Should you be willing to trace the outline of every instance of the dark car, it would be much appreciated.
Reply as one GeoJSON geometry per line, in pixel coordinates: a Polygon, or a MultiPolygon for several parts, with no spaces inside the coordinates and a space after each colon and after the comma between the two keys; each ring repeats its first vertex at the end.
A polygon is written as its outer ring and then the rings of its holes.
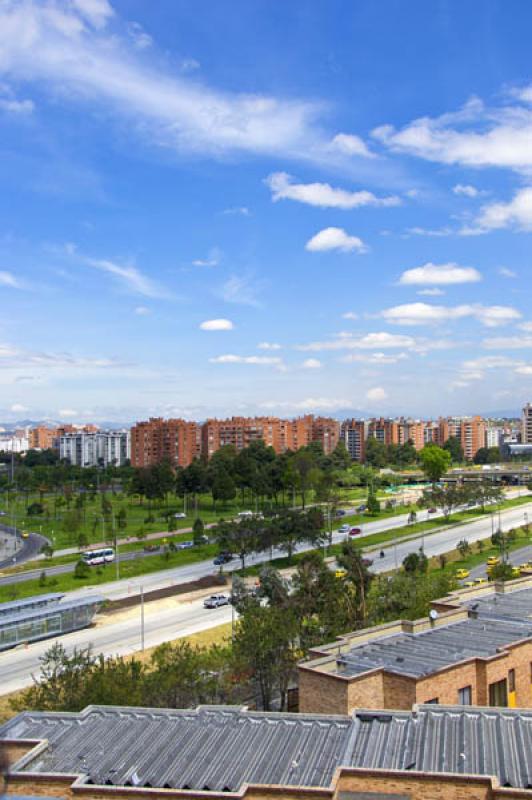
{"type": "Polygon", "coordinates": [[[362,565],[368,568],[373,565],[373,560],[369,558],[362,558],[362,565]]]}
{"type": "Polygon", "coordinates": [[[219,566],[230,562],[233,558],[233,554],[229,552],[222,552],[213,561],[214,565],[219,566]]]}
{"type": "Polygon", "coordinates": [[[437,509],[435,508],[429,508],[428,511],[429,514],[432,514],[437,513],[437,509]]]}
{"type": "Polygon", "coordinates": [[[367,505],[363,504],[359,506],[358,505],[357,511],[360,512],[364,512],[366,509],[367,511],[367,505]]]}
{"type": "Polygon", "coordinates": [[[360,535],[362,533],[362,529],[358,527],[352,527],[349,532],[349,535],[352,536],[360,535]]]}
{"type": "Polygon", "coordinates": [[[341,517],[345,515],[346,513],[347,512],[343,509],[339,509],[335,512],[335,516],[337,517],[341,517]]]}

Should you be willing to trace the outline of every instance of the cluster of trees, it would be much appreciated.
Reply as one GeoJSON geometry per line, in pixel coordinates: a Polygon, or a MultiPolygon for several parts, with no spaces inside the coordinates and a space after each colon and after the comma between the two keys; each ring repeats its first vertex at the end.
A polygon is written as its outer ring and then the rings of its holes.
{"type": "Polygon", "coordinates": [[[460,484],[436,485],[424,490],[418,504],[422,508],[439,508],[447,519],[458,508],[480,506],[484,512],[486,506],[502,502],[504,495],[502,488],[488,481],[476,481],[460,484]]]}
{"type": "MultiPolygon", "coordinates": [[[[423,467],[423,451],[418,452],[415,448],[413,442],[410,440],[401,445],[395,444],[387,444],[371,436],[366,442],[365,453],[366,464],[376,468],[380,468],[393,466],[400,469],[411,466],[419,465],[423,467]]],[[[456,437],[449,437],[441,449],[447,454],[447,463],[463,463],[465,459],[464,452],[460,440],[456,437]]],[[[436,446],[429,444],[425,449],[436,446]]],[[[475,463],[485,463],[479,461],[475,463]]]]}
{"type": "Polygon", "coordinates": [[[444,571],[427,571],[427,558],[421,553],[413,553],[405,559],[402,569],[392,576],[375,577],[368,569],[368,563],[351,542],[346,542],[338,556],[342,577],[337,577],[318,552],[304,554],[289,581],[269,565],[263,568],[258,589],[251,590],[242,579],[234,578],[232,599],[238,614],[231,641],[224,646],[194,647],[183,641],[162,644],[143,664],[135,659],[95,657],[89,649],[75,650],[70,656],[60,644],[54,644],[41,660],[41,674],[36,682],[12,702],[15,710],[30,709],[76,711],[90,704],[122,704],[158,707],[193,707],[202,703],[239,703],[255,701],[259,708],[286,707],[288,689],[295,684],[297,663],[314,647],[347,632],[398,618],[417,618],[428,613],[430,601],[449,592],[453,587],[453,579],[444,571]]]}

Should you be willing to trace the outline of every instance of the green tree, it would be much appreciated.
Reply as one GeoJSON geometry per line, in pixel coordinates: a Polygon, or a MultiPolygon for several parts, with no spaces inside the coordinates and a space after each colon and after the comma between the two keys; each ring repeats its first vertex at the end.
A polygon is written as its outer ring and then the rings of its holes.
{"type": "Polygon", "coordinates": [[[198,546],[204,543],[205,529],[204,523],[200,517],[197,517],[194,522],[193,527],[193,537],[194,545],[198,546]]]}
{"type": "Polygon", "coordinates": [[[365,463],[370,466],[377,468],[382,468],[386,466],[388,462],[388,454],[386,445],[382,442],[374,437],[368,437],[368,438],[365,444],[365,463]]]}
{"type": "Polygon", "coordinates": [[[460,439],[455,436],[450,436],[444,444],[442,448],[450,454],[452,463],[460,463],[464,461],[464,452],[461,443],[460,439]]]}
{"type": "Polygon", "coordinates": [[[235,498],[237,493],[236,486],[229,472],[224,469],[218,469],[213,481],[212,488],[211,490],[214,504],[219,501],[225,504],[235,498]]]}
{"type": "Polygon", "coordinates": [[[457,543],[456,548],[464,560],[471,552],[471,547],[469,543],[466,539],[462,539],[457,543]]]}
{"type": "Polygon", "coordinates": [[[448,470],[451,464],[451,456],[448,451],[434,444],[428,444],[419,452],[419,457],[422,469],[428,479],[434,484],[440,481],[442,477],[448,470]]]}

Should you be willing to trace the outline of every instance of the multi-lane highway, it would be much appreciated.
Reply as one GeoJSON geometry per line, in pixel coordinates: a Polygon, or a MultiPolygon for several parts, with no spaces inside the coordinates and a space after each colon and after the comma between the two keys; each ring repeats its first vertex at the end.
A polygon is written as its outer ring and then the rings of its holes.
{"type": "MultiPolygon", "coordinates": [[[[161,610],[158,602],[150,610],[150,604],[145,604],[145,643],[147,647],[197,631],[216,626],[231,619],[231,608],[225,607],[212,610],[204,609],[201,601],[189,602],[176,600],[161,610]]],[[[374,561],[373,569],[377,572],[387,571],[399,565],[407,554],[422,546],[429,557],[454,549],[459,539],[466,539],[471,543],[491,536],[492,524],[490,517],[427,535],[415,537],[407,541],[401,540],[383,547],[384,557],[380,558],[380,547],[368,554],[374,561]]],[[[67,649],[92,644],[94,650],[108,655],[130,653],[140,650],[140,608],[131,613],[120,614],[114,622],[66,635],[59,639],[67,649]]],[[[140,593],[141,585],[145,591],[193,580],[217,570],[211,562],[201,562],[185,567],[180,567],[128,580],[98,586],[97,591],[112,599],[140,593]]],[[[0,654],[0,687],[3,692],[13,691],[31,682],[31,674],[39,671],[39,658],[50,646],[53,640],[47,640],[0,654]]],[[[501,524],[505,530],[523,523],[525,513],[532,514],[532,503],[501,512],[501,524]]],[[[383,529],[386,520],[367,524],[364,532],[368,533],[383,529]]],[[[82,589],[68,595],[73,596],[87,595],[88,589],[82,589]]],[[[260,563],[261,557],[250,558],[248,563],[260,563]]],[[[228,568],[237,569],[240,564],[236,559],[228,568]]],[[[335,539],[341,539],[342,535],[336,532],[335,539]]]]}

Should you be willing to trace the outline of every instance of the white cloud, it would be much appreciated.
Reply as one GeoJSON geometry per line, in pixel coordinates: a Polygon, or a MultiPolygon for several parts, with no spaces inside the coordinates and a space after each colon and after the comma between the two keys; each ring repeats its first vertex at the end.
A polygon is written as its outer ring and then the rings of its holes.
{"type": "Polygon", "coordinates": [[[462,371],[470,371],[473,373],[487,369],[496,369],[513,368],[519,366],[522,362],[517,361],[504,356],[483,356],[478,358],[464,361],[462,365],[462,371]]]}
{"type": "Polygon", "coordinates": [[[284,172],[276,172],[267,177],[265,182],[272,192],[272,200],[275,202],[285,198],[317,207],[324,208],[352,209],[364,206],[396,206],[401,204],[401,199],[396,196],[392,196],[380,198],[376,196],[371,192],[364,190],[354,192],[336,188],[324,183],[296,184],[290,175],[284,172]]]}
{"type": "Polygon", "coordinates": [[[414,227],[406,229],[406,236],[413,235],[431,237],[444,237],[452,235],[455,233],[452,228],[448,227],[444,227],[437,229],[428,229],[421,227],[414,227]]]}
{"type": "Polygon", "coordinates": [[[13,98],[0,97],[0,111],[12,114],[21,115],[31,114],[34,109],[34,102],[28,99],[20,100],[13,98]]]}
{"type": "Polygon", "coordinates": [[[479,193],[478,189],[472,185],[456,184],[452,190],[454,194],[466,196],[472,198],[476,197],[479,193]]]}
{"type": "Polygon", "coordinates": [[[419,290],[415,293],[418,295],[423,296],[445,296],[445,291],[439,288],[435,287],[436,288],[430,288],[419,290]]]}
{"type": "Polygon", "coordinates": [[[262,350],[276,351],[282,349],[281,345],[277,343],[273,343],[264,341],[264,342],[259,343],[257,347],[262,350]]]}
{"type": "Polygon", "coordinates": [[[3,287],[22,289],[23,285],[11,272],[5,271],[0,271],[0,286],[5,286],[3,287]]]}
{"type": "Polygon", "coordinates": [[[138,306],[134,309],[134,313],[139,316],[146,316],[150,314],[151,314],[151,309],[145,306],[138,306]]]}
{"type": "MultiPolygon", "coordinates": [[[[502,229],[515,226],[518,230],[532,231],[532,188],[528,187],[519,190],[511,201],[507,203],[495,203],[486,205],[481,208],[479,216],[475,220],[476,227],[472,231],[485,232],[497,229],[502,229]]],[[[532,126],[530,133],[532,142],[532,126]]]]}
{"type": "Polygon", "coordinates": [[[331,143],[332,148],[349,155],[360,156],[366,158],[376,158],[375,154],[370,151],[361,137],[353,134],[338,133],[333,139],[331,143]]]}
{"type": "Polygon", "coordinates": [[[494,337],[486,339],[482,342],[484,348],[489,349],[506,349],[510,350],[517,349],[525,349],[532,348],[532,336],[510,336],[506,337],[494,337]]]}
{"type": "Polygon", "coordinates": [[[463,267],[453,262],[438,265],[428,262],[422,266],[406,270],[400,277],[399,283],[403,285],[450,285],[477,282],[483,279],[479,271],[471,267],[463,267]]]}
{"type": "Polygon", "coordinates": [[[479,98],[472,98],[457,112],[447,113],[435,118],[423,117],[416,119],[398,131],[392,125],[383,125],[372,132],[373,137],[395,152],[407,153],[431,161],[447,164],[455,164],[471,167],[504,167],[519,171],[528,171],[532,166],[532,149],[529,144],[532,139],[532,109],[515,103],[488,110],[479,98]]]}
{"type": "Polygon", "coordinates": [[[443,323],[462,318],[472,317],[489,327],[506,324],[521,317],[520,312],[513,308],[505,306],[483,306],[479,304],[471,305],[466,304],[454,307],[433,305],[417,302],[418,303],[405,304],[392,307],[381,312],[380,316],[390,323],[404,325],[419,325],[443,323]]]}
{"type": "Polygon", "coordinates": [[[196,259],[192,261],[192,265],[200,267],[213,267],[217,266],[220,262],[221,258],[221,251],[216,247],[210,249],[207,258],[201,259],[196,259]]]}
{"type": "Polygon", "coordinates": [[[322,252],[336,249],[345,252],[355,251],[362,253],[367,252],[367,247],[359,237],[347,234],[344,229],[335,227],[329,227],[320,231],[311,238],[305,245],[305,249],[312,252],[322,252]]]}
{"type": "Polygon", "coordinates": [[[184,73],[188,73],[193,72],[201,68],[201,64],[197,59],[191,58],[185,58],[181,63],[181,71],[184,73]]]}
{"type": "Polygon", "coordinates": [[[120,282],[125,288],[134,293],[153,298],[163,298],[168,299],[172,294],[145,275],[136,266],[123,266],[107,259],[84,258],[83,262],[99,270],[110,274],[120,282]]]}
{"type": "Polygon", "coordinates": [[[318,341],[303,345],[297,346],[297,350],[321,352],[319,351],[349,350],[353,349],[358,350],[375,350],[402,348],[409,349],[416,347],[417,341],[414,337],[400,334],[392,334],[388,332],[375,332],[356,338],[348,338],[344,337],[329,341],[318,341]]]}
{"type": "Polygon", "coordinates": [[[366,398],[370,401],[375,402],[379,402],[385,400],[388,396],[384,388],[380,387],[373,387],[366,392],[366,398]]]}
{"type": "Polygon", "coordinates": [[[14,413],[24,413],[28,411],[29,409],[25,406],[21,404],[17,403],[15,403],[10,406],[10,411],[14,413]]]}
{"type": "Polygon", "coordinates": [[[65,409],[60,409],[58,413],[60,418],[67,417],[75,417],[79,414],[76,410],[68,408],[63,408],[65,409]]]}
{"type": "Polygon", "coordinates": [[[322,363],[317,359],[313,358],[308,358],[302,363],[302,367],[306,369],[318,369],[322,367],[322,363]]]}
{"type": "Polygon", "coordinates": [[[532,365],[522,365],[524,366],[517,367],[515,371],[516,373],[517,374],[525,376],[532,376],[532,365]]]}
{"type": "Polygon", "coordinates": [[[532,332],[532,321],[527,321],[518,325],[519,328],[527,332],[532,332]]]}
{"type": "MultiPolygon", "coordinates": [[[[114,13],[112,8],[107,0],[71,0],[71,3],[90,24],[96,28],[101,28],[105,26],[114,13]]],[[[57,18],[57,22],[61,22],[57,18]]]]}
{"type": "Polygon", "coordinates": [[[408,354],[404,352],[396,353],[386,353],[377,351],[367,354],[352,353],[342,357],[339,360],[344,363],[363,363],[373,365],[392,365],[409,358],[408,354]]]}
{"type": "Polygon", "coordinates": [[[0,344],[0,365],[3,370],[21,367],[44,368],[51,370],[85,370],[115,368],[123,366],[118,360],[105,357],[90,357],[73,355],[67,352],[30,351],[7,343],[0,344]]]}
{"type": "Polygon", "coordinates": [[[234,326],[233,322],[227,319],[223,318],[220,318],[203,321],[199,326],[201,330],[210,331],[222,331],[233,330],[234,326]]]}
{"type": "Polygon", "coordinates": [[[310,397],[299,401],[267,401],[260,404],[260,407],[266,409],[292,409],[296,411],[334,411],[339,409],[352,407],[352,402],[346,399],[321,397],[315,398],[310,397]]]}
{"type": "Polygon", "coordinates": [[[497,273],[503,277],[510,279],[513,279],[518,277],[516,272],[515,271],[505,267],[500,267],[497,273]]]}
{"type": "Polygon", "coordinates": [[[357,320],[360,316],[355,312],[350,311],[345,313],[341,315],[343,319],[353,320],[357,320]]]}
{"type": "Polygon", "coordinates": [[[153,44],[153,39],[149,34],[145,32],[141,25],[135,22],[130,22],[127,26],[127,32],[131,38],[136,48],[143,50],[149,47],[153,44]]]}
{"type": "Polygon", "coordinates": [[[14,81],[38,83],[65,102],[100,105],[128,126],[128,130],[146,136],[153,145],[217,156],[229,152],[239,152],[297,157],[318,162],[331,161],[330,136],[324,134],[317,120],[326,108],[324,104],[270,95],[225,92],[188,77],[186,73],[198,66],[194,59],[184,61],[180,73],[164,65],[164,60],[156,53],[149,59],[148,39],[137,30],[117,22],[112,26],[113,9],[105,0],[73,0],[67,3],[50,0],[15,2],[8,0],[0,5],[0,71],[14,81]]]}
{"type": "Polygon", "coordinates": [[[264,365],[281,366],[283,362],[280,357],[266,356],[240,356],[232,354],[225,354],[209,359],[210,363],[223,364],[235,364],[258,365],[264,365]]]}

